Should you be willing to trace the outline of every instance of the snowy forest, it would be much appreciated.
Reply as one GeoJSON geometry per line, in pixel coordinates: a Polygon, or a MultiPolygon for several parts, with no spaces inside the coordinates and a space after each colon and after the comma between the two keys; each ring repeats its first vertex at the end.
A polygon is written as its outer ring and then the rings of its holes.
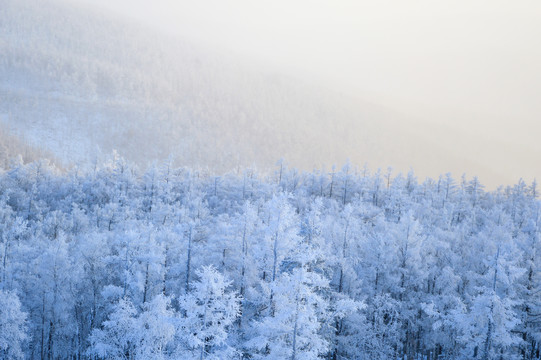
{"type": "Polygon", "coordinates": [[[250,168],[219,176],[200,170],[173,167],[167,161],[142,171],[117,155],[90,170],[60,171],[44,160],[25,164],[14,160],[0,175],[0,359],[444,359],[541,359],[541,209],[536,184],[522,183],[487,192],[477,178],[453,179],[449,174],[420,182],[412,171],[405,176],[388,170],[374,172],[347,164],[341,170],[301,172],[279,163],[274,174],[264,175],[250,168]]]}

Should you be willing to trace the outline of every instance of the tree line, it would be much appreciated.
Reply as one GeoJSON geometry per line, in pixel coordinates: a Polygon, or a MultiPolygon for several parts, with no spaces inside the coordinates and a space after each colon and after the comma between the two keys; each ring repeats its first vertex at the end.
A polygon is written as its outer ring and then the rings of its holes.
{"type": "Polygon", "coordinates": [[[249,169],[219,176],[187,168],[174,168],[167,161],[143,172],[116,155],[107,162],[90,170],[59,171],[43,160],[27,164],[12,162],[0,175],[0,358],[14,359],[393,359],[541,359],[541,205],[536,184],[520,183],[487,192],[477,178],[455,180],[449,174],[420,182],[413,172],[403,175],[344,166],[340,171],[303,172],[283,166],[274,174],[265,176],[249,169]]]}

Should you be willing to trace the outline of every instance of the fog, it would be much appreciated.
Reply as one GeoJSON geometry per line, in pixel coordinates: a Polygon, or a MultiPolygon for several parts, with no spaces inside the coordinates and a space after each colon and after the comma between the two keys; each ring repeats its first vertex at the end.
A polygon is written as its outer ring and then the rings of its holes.
{"type": "MultiPolygon", "coordinates": [[[[528,181],[541,174],[539,132],[541,81],[541,24],[541,5],[533,0],[514,3],[500,1],[452,2],[414,1],[373,1],[228,1],[206,0],[198,1],[56,0],[66,4],[105,9],[102,26],[94,17],[103,12],[86,12],[67,12],[59,7],[28,1],[20,21],[43,23],[42,35],[32,33],[33,26],[27,27],[29,41],[44,48],[45,52],[30,52],[21,34],[5,42],[5,75],[13,79],[4,84],[4,95],[21,100],[4,103],[2,121],[27,133],[35,119],[28,109],[46,114],[33,129],[34,143],[41,143],[43,128],[49,131],[56,153],[74,153],[69,139],[59,133],[60,124],[70,121],[74,132],[86,141],[88,149],[95,145],[78,124],[88,122],[114,123],[102,117],[100,106],[105,106],[116,126],[127,121],[133,129],[116,130],[144,136],[144,128],[157,124],[156,114],[112,105],[113,98],[96,101],[92,89],[97,86],[99,94],[140,103],[130,90],[119,90],[150,75],[134,89],[153,95],[148,105],[155,109],[168,102],[200,117],[193,133],[181,132],[193,120],[172,108],[160,126],[176,128],[178,136],[205,138],[204,129],[219,129],[213,142],[225,144],[237,137],[256,147],[228,148],[234,158],[256,159],[266,154],[260,165],[272,167],[281,155],[293,166],[305,168],[320,164],[342,164],[348,156],[357,166],[367,162],[372,169],[392,167],[404,172],[411,166],[420,177],[452,172],[454,177],[478,175],[489,187],[516,182],[521,177],[528,181]],[[39,78],[9,64],[22,63],[20,52],[39,58],[38,67],[30,69],[55,91],[47,92],[45,87],[24,96],[13,91],[15,85],[29,88],[25,79],[39,78]],[[179,43],[195,44],[194,51],[180,44],[181,52],[168,40],[159,43],[170,44],[171,50],[151,44],[155,31],[179,37],[179,43]],[[237,125],[247,113],[256,133],[267,131],[266,139],[257,138],[237,125]],[[72,102],[74,90],[89,110],[83,117],[72,102]],[[87,88],[79,86],[73,74],[89,80],[87,88]],[[117,111],[134,113],[117,121],[114,115],[117,111]],[[125,59],[142,59],[128,68],[125,59]],[[225,128],[230,140],[218,139],[225,128]],[[60,77],[66,85],[50,85],[60,77]],[[36,106],[39,102],[49,109],[48,113],[36,106]],[[34,36],[44,37],[44,46],[34,36]],[[58,77],[51,77],[51,65],[58,77]],[[195,85],[198,94],[189,95],[195,85]],[[168,94],[170,85],[177,90],[168,94]],[[63,26],[70,19],[70,28],[63,26]]],[[[22,29],[7,11],[7,31],[20,34],[22,29]]],[[[103,150],[131,140],[112,134],[103,150]]],[[[166,153],[168,142],[162,140],[153,152],[166,153]]],[[[213,152],[193,145],[194,152],[213,152]]],[[[145,147],[133,140],[133,149],[145,147]]],[[[222,157],[214,157],[214,163],[223,163],[222,157]]],[[[152,148],[148,138],[143,145],[152,148]]]]}
{"type": "MultiPolygon", "coordinates": [[[[540,112],[541,72],[538,67],[541,62],[541,4],[537,1],[461,1],[445,2],[423,1],[294,1],[204,0],[196,2],[165,0],[150,1],[104,1],[102,5],[184,37],[252,58],[305,78],[309,78],[348,93],[416,113],[419,106],[429,112],[442,109],[475,115],[480,121],[491,116],[513,117],[515,122],[531,122],[540,112]]],[[[471,119],[462,119],[464,123],[471,125],[471,119]]]]}
{"type": "MultiPolygon", "coordinates": [[[[187,1],[159,0],[154,2],[116,0],[102,2],[102,6],[182,37],[257,63],[264,64],[275,71],[282,71],[305,81],[391,108],[413,118],[448,127],[467,134],[465,139],[481,137],[492,147],[492,140],[502,142],[522,153],[541,154],[537,133],[541,133],[541,66],[541,4],[537,1],[407,1],[294,1],[204,0],[195,2],[187,1]]],[[[522,176],[531,178],[539,173],[539,165],[531,163],[531,159],[514,158],[511,165],[503,163],[491,155],[484,155],[476,160],[492,168],[498,164],[509,171],[507,181],[522,176]]],[[[479,144],[455,144],[470,147],[474,152],[479,144]]],[[[422,168],[423,164],[411,163],[422,168]]]]}

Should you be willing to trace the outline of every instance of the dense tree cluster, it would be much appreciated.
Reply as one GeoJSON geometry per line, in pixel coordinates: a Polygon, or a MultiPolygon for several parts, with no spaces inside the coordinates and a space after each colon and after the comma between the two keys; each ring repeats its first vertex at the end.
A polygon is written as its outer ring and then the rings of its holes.
{"type": "Polygon", "coordinates": [[[530,186],[522,183],[487,193],[476,178],[455,180],[448,175],[419,183],[413,173],[402,175],[353,169],[347,164],[341,171],[302,173],[282,167],[272,176],[259,176],[252,170],[217,177],[185,168],[173,169],[168,163],[140,172],[117,156],[91,171],[59,172],[43,161],[25,165],[13,163],[0,176],[0,357],[40,359],[482,359],[541,359],[541,208],[535,183],[530,186]]]}

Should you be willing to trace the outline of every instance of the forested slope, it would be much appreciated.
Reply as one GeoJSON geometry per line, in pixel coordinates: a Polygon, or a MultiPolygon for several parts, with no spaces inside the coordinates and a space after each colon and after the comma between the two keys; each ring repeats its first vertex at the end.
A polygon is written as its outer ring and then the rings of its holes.
{"type": "Polygon", "coordinates": [[[49,153],[41,148],[32,147],[19,135],[5,128],[0,123],[0,168],[7,168],[12,165],[11,162],[27,163],[46,158],[52,163],[59,164],[59,163],[51,153],[49,153]]]}
{"type": "Polygon", "coordinates": [[[486,193],[477,179],[453,180],[449,175],[419,183],[412,172],[406,176],[354,169],[346,165],[339,173],[303,173],[283,166],[271,177],[261,177],[252,170],[216,177],[184,168],[176,169],[165,163],[142,173],[118,156],[91,172],[59,173],[43,162],[14,166],[0,175],[0,357],[42,359],[314,359],[319,358],[336,359],[540,359],[541,325],[541,208],[536,186],[523,183],[486,193]]]}
{"type": "Polygon", "coordinates": [[[51,0],[0,0],[0,123],[16,130],[33,146],[48,150],[68,166],[72,164],[91,164],[116,150],[127,159],[143,167],[157,159],[173,158],[177,166],[206,167],[218,172],[226,172],[236,168],[255,165],[262,169],[272,168],[278,159],[285,158],[299,169],[309,170],[350,160],[361,165],[366,163],[374,167],[391,165],[406,170],[419,161],[437,172],[454,171],[461,174],[468,169],[476,169],[476,174],[488,174],[483,166],[474,164],[467,150],[443,148],[438,140],[420,130],[424,125],[386,108],[284,75],[277,71],[229,53],[209,50],[184,39],[174,38],[125,19],[73,1],[51,0]],[[453,169],[441,167],[443,162],[453,169]]]}

